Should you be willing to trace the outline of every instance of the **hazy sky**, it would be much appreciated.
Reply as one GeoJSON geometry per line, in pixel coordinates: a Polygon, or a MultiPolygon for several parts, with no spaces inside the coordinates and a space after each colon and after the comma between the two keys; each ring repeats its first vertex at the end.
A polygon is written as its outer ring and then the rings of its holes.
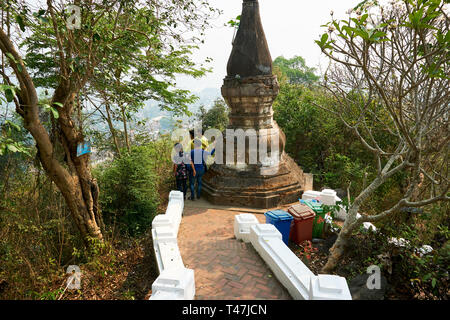
{"type": "MultiPolygon", "coordinates": [[[[347,10],[357,5],[362,0],[317,0],[313,1],[297,0],[259,0],[261,19],[271,53],[272,59],[282,55],[288,58],[299,55],[305,58],[308,65],[319,68],[320,62],[324,68],[326,61],[320,52],[319,48],[315,42],[323,32],[324,28],[319,27],[332,19],[329,12],[334,11],[334,18],[345,18],[347,10]]],[[[242,6],[242,0],[209,0],[211,5],[223,10],[223,15],[213,21],[213,28],[207,31],[205,42],[194,55],[194,61],[199,62],[210,56],[214,60],[210,65],[214,71],[201,79],[194,79],[183,76],[178,78],[178,87],[195,91],[199,91],[208,87],[220,88],[226,73],[226,65],[232,48],[231,43],[234,30],[230,27],[225,27],[224,23],[241,14],[242,6]]]]}

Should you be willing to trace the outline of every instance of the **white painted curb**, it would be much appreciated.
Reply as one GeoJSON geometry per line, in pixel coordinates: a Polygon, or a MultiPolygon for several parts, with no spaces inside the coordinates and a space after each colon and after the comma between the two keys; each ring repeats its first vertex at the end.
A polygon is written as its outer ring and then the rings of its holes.
{"type": "MultiPolygon", "coordinates": [[[[322,203],[326,205],[335,205],[337,201],[338,202],[343,201],[337,196],[335,191],[331,189],[324,189],[322,192],[318,191],[309,190],[304,192],[302,195],[302,200],[311,200],[315,199],[319,201],[319,203],[322,203]]],[[[341,220],[345,220],[346,216],[346,211],[342,205],[340,205],[340,209],[336,216],[337,219],[341,220]]]]}
{"type": "Polygon", "coordinates": [[[335,275],[326,275],[320,274],[310,278],[310,300],[353,300],[345,278],[335,275]]]}
{"type": "Polygon", "coordinates": [[[152,235],[155,254],[160,275],[152,285],[152,294],[149,300],[193,300],[195,296],[195,287],[194,270],[185,268],[182,259],[177,242],[177,236],[182,217],[184,206],[184,197],[182,192],[176,191],[170,191],[168,206],[164,215],[157,215],[152,222],[152,235]]]}
{"type": "Polygon", "coordinates": [[[240,214],[235,216],[234,223],[234,233],[236,237],[236,239],[238,239],[242,240],[247,243],[250,242],[250,230],[251,226],[259,224],[259,222],[256,217],[252,214],[240,214]]]}
{"type": "Polygon", "coordinates": [[[183,265],[177,268],[165,269],[155,281],[152,285],[152,295],[149,300],[192,300],[195,295],[195,291],[194,270],[185,268],[183,265]]]}
{"type": "MultiPolygon", "coordinates": [[[[336,195],[336,191],[329,189],[324,189],[322,192],[310,190],[306,191],[302,194],[302,200],[307,200],[318,199],[319,203],[326,205],[336,205],[337,202],[343,201],[336,195]]],[[[347,213],[343,205],[340,205],[340,209],[337,213],[335,218],[340,220],[345,221],[347,213]]],[[[367,230],[371,229],[374,231],[378,230],[372,223],[368,222],[363,222],[363,228],[367,230]]],[[[362,217],[358,212],[357,218],[362,217]]]]}

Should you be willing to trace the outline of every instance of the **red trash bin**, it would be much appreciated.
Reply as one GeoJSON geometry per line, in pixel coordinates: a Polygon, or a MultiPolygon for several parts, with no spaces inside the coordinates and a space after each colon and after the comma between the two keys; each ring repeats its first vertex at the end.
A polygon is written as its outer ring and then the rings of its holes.
{"type": "Polygon", "coordinates": [[[298,244],[306,240],[312,241],[312,237],[313,221],[315,217],[315,212],[311,208],[306,205],[301,204],[297,204],[289,207],[288,212],[294,217],[293,221],[291,225],[290,239],[294,242],[298,244]]]}

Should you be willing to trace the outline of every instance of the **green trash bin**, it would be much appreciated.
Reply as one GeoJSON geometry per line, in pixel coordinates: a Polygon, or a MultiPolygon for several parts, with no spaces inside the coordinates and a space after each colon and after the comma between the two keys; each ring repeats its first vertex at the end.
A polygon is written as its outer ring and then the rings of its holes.
{"type": "Polygon", "coordinates": [[[304,203],[314,211],[316,215],[313,221],[312,238],[322,238],[323,236],[323,231],[325,223],[325,214],[321,203],[315,202],[311,200],[301,200],[301,203],[304,203]]]}

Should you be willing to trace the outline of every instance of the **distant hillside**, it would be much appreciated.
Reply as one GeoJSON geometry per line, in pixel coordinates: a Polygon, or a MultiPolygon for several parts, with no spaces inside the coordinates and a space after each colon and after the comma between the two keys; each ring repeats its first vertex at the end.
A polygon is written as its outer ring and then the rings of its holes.
{"type": "MultiPolygon", "coordinates": [[[[220,89],[216,88],[206,88],[199,92],[194,92],[192,93],[199,97],[198,101],[190,106],[189,109],[192,113],[196,113],[201,105],[204,105],[206,109],[209,109],[217,98],[221,97],[220,89]]],[[[137,115],[141,118],[146,118],[151,119],[156,118],[162,116],[171,116],[171,112],[165,111],[161,111],[159,107],[159,102],[152,100],[148,100],[144,109],[137,115]]]]}
{"type": "Polygon", "coordinates": [[[208,109],[212,107],[213,103],[216,99],[221,97],[221,93],[219,88],[206,88],[201,91],[197,93],[193,93],[196,95],[200,98],[189,110],[194,113],[196,113],[201,105],[204,105],[206,109],[208,109]]]}
{"type": "MultiPolygon", "coordinates": [[[[160,110],[158,101],[151,100],[146,102],[146,106],[138,113],[138,119],[148,119],[152,128],[159,127],[159,130],[162,131],[171,130],[175,124],[175,122],[172,117],[173,117],[172,112],[160,110]]],[[[220,89],[216,88],[206,88],[199,92],[192,92],[200,98],[197,102],[189,106],[189,111],[194,114],[198,112],[201,105],[203,105],[207,109],[211,108],[214,102],[217,98],[221,97],[220,89]]],[[[192,120],[189,117],[185,116],[180,119],[185,121],[192,120]]]]}
{"type": "MultiPolygon", "coordinates": [[[[137,113],[137,119],[142,120],[146,119],[148,123],[148,126],[157,131],[164,131],[171,130],[174,126],[175,122],[171,111],[160,110],[158,101],[150,100],[145,103],[145,107],[137,113]]],[[[189,111],[195,114],[199,111],[200,106],[204,105],[207,110],[212,107],[214,101],[221,96],[220,89],[218,88],[206,88],[198,92],[192,92],[200,99],[189,107],[189,111]]],[[[94,125],[97,129],[108,131],[106,123],[101,123],[101,122],[94,125]]],[[[190,122],[191,118],[185,116],[180,119],[186,122],[190,122]]],[[[14,110],[11,106],[9,115],[13,114],[14,110]]],[[[39,89],[38,91],[41,93],[44,91],[39,89]]]]}

